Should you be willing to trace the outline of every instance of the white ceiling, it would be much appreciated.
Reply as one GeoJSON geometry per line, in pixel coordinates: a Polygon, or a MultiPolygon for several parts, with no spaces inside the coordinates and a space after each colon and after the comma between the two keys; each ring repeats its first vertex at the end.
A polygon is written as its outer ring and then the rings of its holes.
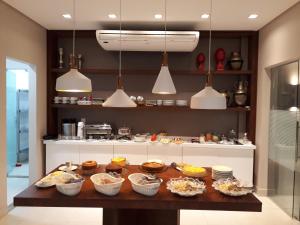
{"type": "MultiPolygon", "coordinates": [[[[261,28],[300,0],[214,0],[212,19],[214,30],[257,30],[261,28]],[[260,15],[256,20],[249,20],[248,16],[253,13],[260,15]]],[[[47,29],[72,29],[72,21],[63,18],[62,14],[68,13],[72,14],[72,0],[4,0],[4,1],[47,29]]],[[[119,16],[119,0],[76,0],[77,9],[76,11],[77,29],[99,29],[103,28],[108,29],[117,28],[119,17],[113,20],[108,18],[108,14],[114,13],[119,16]]],[[[180,29],[209,29],[209,21],[201,19],[202,13],[209,13],[210,0],[167,0],[167,18],[169,29],[175,28],[180,29]]],[[[154,19],[154,14],[160,14],[164,15],[164,0],[122,0],[122,19],[126,28],[141,28],[139,29],[151,28],[155,29],[162,28],[162,20],[158,20],[154,19]]]]}

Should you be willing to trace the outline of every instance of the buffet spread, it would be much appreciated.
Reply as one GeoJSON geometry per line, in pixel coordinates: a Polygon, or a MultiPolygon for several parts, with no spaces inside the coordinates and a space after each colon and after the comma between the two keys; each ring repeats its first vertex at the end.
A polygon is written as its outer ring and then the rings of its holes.
{"type": "MultiPolygon", "coordinates": [[[[202,178],[208,176],[207,169],[205,168],[183,163],[174,163],[167,165],[160,160],[149,160],[139,165],[140,172],[129,174],[127,178],[130,182],[133,190],[141,195],[151,196],[156,195],[162,182],[166,182],[166,188],[171,192],[186,197],[191,197],[199,194],[203,194],[206,190],[206,185],[202,178]],[[170,167],[174,168],[181,173],[179,177],[171,177],[165,181],[158,175],[170,167]]],[[[54,171],[35,183],[35,186],[39,188],[48,188],[56,185],[57,191],[65,195],[72,196],[79,194],[82,186],[85,180],[82,176],[90,176],[90,179],[94,185],[95,190],[105,195],[112,196],[118,194],[126,178],[126,167],[129,162],[123,157],[117,157],[112,159],[110,163],[104,167],[104,171],[97,173],[99,165],[93,160],[87,161],[78,166],[74,166],[69,162],[64,165],[59,167],[58,171],[54,171]],[[81,174],[75,172],[80,168],[81,174]]],[[[252,186],[244,182],[234,178],[232,169],[226,166],[213,166],[211,176],[214,181],[212,186],[215,190],[220,192],[225,195],[236,196],[240,196],[248,194],[252,192],[252,186]]]]}
{"type": "Polygon", "coordinates": [[[252,193],[254,187],[233,177],[232,168],[220,165],[215,166],[211,168],[201,167],[183,163],[173,163],[169,165],[160,160],[149,160],[137,165],[130,165],[127,159],[123,157],[115,157],[107,164],[99,164],[93,160],[86,161],[79,165],[75,165],[69,162],[60,166],[15,197],[14,206],[74,207],[103,207],[103,225],[143,224],[146,217],[150,220],[146,224],[157,224],[174,225],[179,223],[179,209],[218,210],[241,211],[261,211],[261,203],[252,193]]]}

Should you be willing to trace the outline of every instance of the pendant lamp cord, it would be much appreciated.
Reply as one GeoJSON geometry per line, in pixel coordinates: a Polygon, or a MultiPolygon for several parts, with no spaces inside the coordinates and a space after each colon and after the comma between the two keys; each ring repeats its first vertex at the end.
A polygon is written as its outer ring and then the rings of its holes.
{"type": "Polygon", "coordinates": [[[167,0],[165,0],[164,3],[164,9],[165,13],[164,11],[165,16],[164,27],[165,33],[165,37],[164,50],[165,55],[166,53],[166,49],[167,35],[167,29],[166,31],[167,27],[167,23],[166,25],[167,21],[167,0]]]}
{"type": "Polygon", "coordinates": [[[122,60],[122,9],[121,11],[122,4],[121,0],[119,0],[119,17],[120,15],[119,24],[119,31],[120,29],[119,42],[120,40],[119,45],[120,50],[119,53],[119,71],[117,84],[117,88],[123,88],[122,79],[121,80],[122,76],[121,72],[122,60]]]}
{"type": "Polygon", "coordinates": [[[73,46],[72,53],[73,51],[72,56],[72,66],[75,67],[75,38],[76,22],[76,2],[77,1],[73,0],[73,46]]]}
{"type": "Polygon", "coordinates": [[[210,12],[209,19],[210,17],[209,21],[210,25],[209,23],[209,51],[208,55],[209,53],[208,62],[208,73],[207,82],[207,86],[211,86],[212,84],[211,66],[211,47],[212,31],[212,14],[213,0],[210,0],[210,12]]]}

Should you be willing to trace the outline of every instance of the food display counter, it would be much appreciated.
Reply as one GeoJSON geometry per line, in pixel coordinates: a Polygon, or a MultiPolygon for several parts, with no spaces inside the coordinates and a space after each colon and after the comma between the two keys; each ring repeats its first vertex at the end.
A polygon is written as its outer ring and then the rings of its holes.
{"type": "Polygon", "coordinates": [[[46,146],[46,172],[48,173],[54,169],[57,165],[62,164],[68,161],[72,161],[75,164],[79,164],[87,160],[94,160],[101,164],[106,164],[115,156],[125,156],[130,164],[139,164],[150,159],[159,159],[163,161],[167,164],[174,162],[182,162],[202,166],[210,167],[216,165],[225,165],[233,168],[234,176],[251,184],[253,183],[253,175],[254,153],[256,146],[251,144],[245,145],[208,144],[190,143],[175,144],[173,143],[165,144],[161,143],[143,142],[108,140],[104,141],[88,140],[48,140],[43,142],[46,146]]]}

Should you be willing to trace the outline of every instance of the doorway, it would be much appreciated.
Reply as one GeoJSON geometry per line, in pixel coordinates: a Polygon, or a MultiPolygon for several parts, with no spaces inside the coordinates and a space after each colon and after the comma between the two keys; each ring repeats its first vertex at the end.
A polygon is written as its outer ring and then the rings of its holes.
{"type": "Polygon", "coordinates": [[[299,220],[300,214],[299,206],[300,202],[300,169],[299,165],[300,161],[300,148],[300,128],[299,124],[300,120],[300,110],[299,67],[299,61],[295,61],[290,63],[276,67],[271,70],[271,94],[270,115],[269,134],[268,183],[269,194],[272,200],[285,211],[285,212],[299,220]]]}
{"type": "Polygon", "coordinates": [[[30,134],[29,123],[29,116],[30,104],[29,100],[30,86],[30,76],[33,70],[30,64],[13,59],[7,57],[6,62],[6,122],[7,164],[7,204],[8,206],[12,205],[14,196],[29,186],[29,138],[30,134]]]}

